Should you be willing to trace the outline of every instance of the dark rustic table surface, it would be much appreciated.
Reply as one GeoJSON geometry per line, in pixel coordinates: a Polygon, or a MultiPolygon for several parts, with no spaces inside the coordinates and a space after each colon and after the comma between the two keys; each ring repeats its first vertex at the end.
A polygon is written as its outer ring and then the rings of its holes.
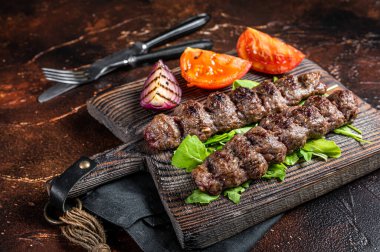
{"type": "MultiPolygon", "coordinates": [[[[82,251],[78,247],[71,245],[61,236],[57,227],[50,226],[42,216],[43,206],[47,199],[45,181],[62,172],[81,155],[91,155],[119,145],[121,142],[86,112],[85,101],[100,91],[147,76],[150,66],[128,71],[117,71],[89,85],[84,86],[44,104],[37,103],[38,94],[53,84],[43,78],[40,67],[60,68],[81,66],[130,45],[135,41],[145,40],[196,13],[206,12],[212,15],[211,21],[200,31],[182,39],[197,38],[213,38],[215,51],[224,52],[234,48],[238,36],[246,26],[252,26],[279,37],[301,49],[308,57],[326,69],[336,78],[376,108],[380,109],[380,1],[374,1],[199,1],[144,1],[140,0],[120,1],[22,1],[1,1],[0,14],[0,199],[0,251],[82,251]]],[[[337,190],[288,212],[254,247],[252,251],[380,251],[380,170],[337,190]]],[[[139,251],[137,245],[120,229],[110,225],[106,225],[110,245],[116,251],[139,251]]],[[[178,60],[168,62],[170,67],[178,66],[178,60]]]]}

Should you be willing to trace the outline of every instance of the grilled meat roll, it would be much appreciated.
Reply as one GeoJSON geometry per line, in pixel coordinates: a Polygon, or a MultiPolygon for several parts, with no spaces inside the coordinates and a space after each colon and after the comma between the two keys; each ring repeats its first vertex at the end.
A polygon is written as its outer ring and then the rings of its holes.
{"type": "Polygon", "coordinates": [[[193,100],[189,100],[183,103],[176,108],[173,116],[167,116],[157,115],[158,119],[154,118],[147,126],[144,130],[144,137],[148,144],[154,149],[163,150],[174,148],[180,144],[182,138],[189,134],[198,136],[200,140],[204,141],[217,132],[223,132],[259,121],[267,115],[280,112],[286,110],[288,106],[297,104],[302,100],[314,94],[324,94],[326,91],[326,85],[320,82],[320,73],[315,72],[301,75],[297,77],[290,75],[284,77],[278,80],[274,83],[270,81],[264,81],[258,87],[251,89],[239,87],[228,94],[217,92],[213,93],[208,96],[204,105],[193,100]],[[162,130],[169,130],[174,132],[165,132],[162,130]],[[164,120],[168,120],[165,124],[164,120]]]}
{"type": "Polygon", "coordinates": [[[358,99],[351,91],[345,90],[338,90],[331,94],[328,98],[321,96],[315,96],[309,97],[303,106],[290,107],[279,113],[267,116],[260,122],[260,126],[253,128],[244,134],[236,135],[220,150],[215,152],[208,157],[205,162],[192,171],[192,175],[199,189],[214,195],[220,194],[223,189],[237,186],[249,179],[257,179],[265,174],[270,164],[283,162],[286,155],[302,147],[308,138],[320,138],[328,132],[349,122],[358,115],[358,99]]]}

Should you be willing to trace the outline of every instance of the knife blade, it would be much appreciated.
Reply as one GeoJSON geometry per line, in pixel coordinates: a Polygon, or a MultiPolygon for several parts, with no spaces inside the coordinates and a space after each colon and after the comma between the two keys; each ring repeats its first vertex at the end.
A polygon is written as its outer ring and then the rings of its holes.
{"type": "MultiPolygon", "coordinates": [[[[206,24],[209,21],[210,17],[207,13],[202,13],[187,19],[176,26],[144,42],[137,42],[130,48],[119,51],[115,53],[97,61],[89,67],[94,66],[101,69],[107,66],[116,65],[126,59],[133,56],[142,55],[146,54],[151,48],[161,45],[171,40],[173,40],[186,35],[195,31],[206,24]]],[[[41,103],[47,101],[79,86],[83,83],[77,85],[75,84],[64,84],[58,83],[47,90],[38,97],[38,101],[41,103]]],[[[103,73],[107,71],[110,72],[114,69],[107,68],[103,73]]],[[[94,80],[93,78],[89,82],[94,80]]]]}
{"type": "Polygon", "coordinates": [[[38,102],[42,103],[50,100],[62,94],[79,86],[81,85],[70,85],[62,83],[57,83],[55,84],[43,92],[38,98],[38,102]]]}
{"type": "MultiPolygon", "coordinates": [[[[108,66],[103,73],[109,72],[121,66],[127,66],[134,67],[142,64],[149,63],[153,63],[160,59],[164,60],[178,58],[188,46],[189,47],[204,49],[211,49],[213,45],[212,41],[208,39],[201,39],[199,40],[190,41],[173,46],[167,47],[150,53],[138,55],[135,56],[131,54],[122,60],[113,64],[108,66]]],[[[79,86],[83,85],[83,83],[77,85],[73,84],[57,83],[46,90],[38,97],[38,101],[41,103],[45,102],[58,96],[79,86]]]]}

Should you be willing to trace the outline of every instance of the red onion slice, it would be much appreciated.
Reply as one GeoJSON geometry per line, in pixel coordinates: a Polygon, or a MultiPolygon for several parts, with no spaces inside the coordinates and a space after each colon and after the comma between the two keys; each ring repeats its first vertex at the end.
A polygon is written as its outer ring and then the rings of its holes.
{"type": "Polygon", "coordinates": [[[144,84],[142,92],[140,96],[140,105],[145,108],[149,109],[166,110],[175,107],[180,103],[182,94],[181,88],[179,87],[178,82],[168,67],[160,60],[153,66],[153,69],[147,78],[144,84]]]}

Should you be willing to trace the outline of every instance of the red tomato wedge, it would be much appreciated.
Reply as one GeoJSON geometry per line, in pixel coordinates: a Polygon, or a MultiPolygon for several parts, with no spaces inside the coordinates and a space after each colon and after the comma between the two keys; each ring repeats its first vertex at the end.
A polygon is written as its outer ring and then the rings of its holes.
{"type": "Polygon", "coordinates": [[[192,48],[187,48],[181,56],[180,61],[181,73],[184,79],[189,83],[188,86],[196,86],[205,89],[219,89],[231,85],[236,80],[244,76],[249,70],[251,66],[251,62],[236,57],[224,54],[220,54],[210,51],[192,48]]]}
{"type": "Polygon", "coordinates": [[[247,28],[239,37],[237,45],[237,50],[239,57],[248,60],[252,63],[252,69],[256,71],[271,74],[280,74],[285,73],[293,69],[302,62],[305,56],[302,52],[276,38],[272,37],[267,34],[251,28],[247,28]]]}

